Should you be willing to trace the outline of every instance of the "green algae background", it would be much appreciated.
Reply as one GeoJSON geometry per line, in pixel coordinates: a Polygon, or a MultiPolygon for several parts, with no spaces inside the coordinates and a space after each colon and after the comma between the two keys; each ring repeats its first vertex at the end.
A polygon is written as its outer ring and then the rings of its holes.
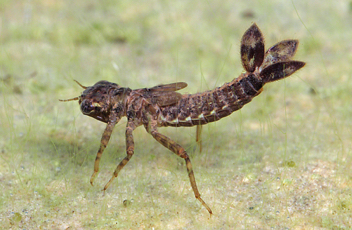
{"type": "Polygon", "coordinates": [[[165,1],[161,0],[143,1],[106,1],[2,0],[0,5],[0,225],[5,229],[350,229],[352,225],[352,101],[351,97],[352,85],[352,2],[348,0],[327,1],[305,0],[279,1],[244,0],[206,1],[165,1]],[[160,145],[141,126],[134,133],[136,147],[134,156],[104,195],[101,191],[118,163],[125,155],[125,118],[117,125],[100,164],[100,172],[93,187],[89,182],[96,154],[105,124],[81,114],[77,102],[61,102],[57,100],[79,96],[82,90],[72,79],[89,86],[102,79],[135,89],[179,81],[187,81],[188,87],[182,93],[193,93],[211,89],[235,78],[243,72],[239,56],[241,36],[253,22],[257,23],[266,39],[266,49],[283,39],[300,39],[300,45],[294,59],[307,62],[304,68],[285,80],[266,85],[263,93],[239,111],[226,118],[203,127],[201,154],[195,140],[195,128],[160,128],[161,132],[177,141],[189,151],[200,193],[214,213],[210,219],[208,211],[194,198],[183,160],[160,145]]]}

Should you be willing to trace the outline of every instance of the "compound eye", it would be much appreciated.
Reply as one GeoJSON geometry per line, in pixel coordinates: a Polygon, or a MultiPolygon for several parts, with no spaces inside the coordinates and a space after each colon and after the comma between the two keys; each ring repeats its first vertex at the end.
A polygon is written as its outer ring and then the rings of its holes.
{"type": "Polygon", "coordinates": [[[83,114],[87,114],[91,113],[94,109],[94,107],[89,101],[85,100],[82,101],[84,102],[82,102],[80,107],[83,114]]]}

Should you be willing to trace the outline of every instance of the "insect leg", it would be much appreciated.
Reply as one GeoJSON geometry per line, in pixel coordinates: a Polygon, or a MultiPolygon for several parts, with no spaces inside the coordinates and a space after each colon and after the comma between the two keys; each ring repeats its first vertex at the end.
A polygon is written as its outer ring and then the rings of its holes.
{"type": "Polygon", "coordinates": [[[202,142],[201,135],[202,129],[202,125],[197,125],[196,128],[196,141],[199,147],[199,151],[201,154],[202,150],[202,142]]]}
{"type": "Polygon", "coordinates": [[[100,147],[97,154],[95,161],[94,167],[94,171],[91,177],[90,182],[92,186],[94,181],[94,180],[99,170],[99,166],[100,160],[102,156],[103,152],[107,145],[110,139],[110,137],[114,127],[118,121],[116,119],[111,122],[108,123],[102,136],[101,141],[100,147]]]}
{"type": "Polygon", "coordinates": [[[115,170],[111,178],[107,184],[105,186],[103,190],[105,191],[110,185],[112,182],[118,175],[121,169],[126,165],[133,155],[134,153],[134,143],[132,131],[136,128],[135,124],[131,121],[130,120],[127,124],[126,129],[126,151],[127,155],[119,164],[115,170]]]}
{"type": "Polygon", "coordinates": [[[210,214],[212,214],[212,210],[209,207],[202,199],[197,187],[195,177],[193,171],[191,162],[189,157],[187,153],[184,148],[171,139],[160,133],[156,130],[156,128],[151,129],[153,130],[148,130],[153,137],[160,143],[167,148],[182,158],[185,159],[187,170],[191,185],[192,188],[196,199],[200,201],[205,208],[207,209],[210,214]]]}

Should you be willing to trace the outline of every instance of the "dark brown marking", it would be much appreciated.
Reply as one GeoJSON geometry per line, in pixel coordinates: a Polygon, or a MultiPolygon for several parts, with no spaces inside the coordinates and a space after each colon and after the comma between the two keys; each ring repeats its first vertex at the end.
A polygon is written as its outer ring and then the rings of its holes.
{"type": "Polygon", "coordinates": [[[264,83],[271,82],[285,78],[289,76],[304,66],[305,64],[304,62],[296,61],[288,61],[286,62],[280,62],[269,66],[262,71],[260,75],[264,83]]]}
{"type": "Polygon", "coordinates": [[[264,39],[261,32],[255,23],[245,32],[245,33],[242,38],[241,43],[241,58],[243,66],[248,72],[254,72],[256,68],[260,66],[262,64],[264,57],[264,39]]]}
{"type": "Polygon", "coordinates": [[[285,40],[276,44],[270,48],[266,51],[262,67],[263,68],[276,63],[286,61],[290,59],[295,55],[299,42],[298,40],[285,40]]]}

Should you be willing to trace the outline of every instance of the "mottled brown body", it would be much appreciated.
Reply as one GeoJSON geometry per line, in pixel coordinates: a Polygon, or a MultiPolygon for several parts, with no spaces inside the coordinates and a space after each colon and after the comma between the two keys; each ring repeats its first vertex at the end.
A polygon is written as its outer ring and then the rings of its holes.
{"type": "Polygon", "coordinates": [[[166,136],[158,132],[158,127],[167,126],[192,126],[197,125],[199,133],[201,125],[216,121],[231,114],[245,105],[262,92],[264,84],[287,77],[304,66],[304,62],[290,60],[295,54],[298,44],[298,40],[286,40],[278,43],[264,53],[264,39],[257,25],[253,24],[243,35],[241,43],[241,60],[246,72],[230,82],[218,88],[201,93],[182,95],[174,91],[187,87],[187,83],[181,82],[147,88],[132,90],[107,81],[101,81],[90,87],[85,87],[76,82],[85,89],[81,96],[63,101],[78,100],[83,114],[90,116],[107,124],[106,128],[101,139],[101,144],[96,157],[93,174],[90,181],[92,185],[99,170],[99,163],[103,152],[109,141],[113,128],[123,116],[127,116],[126,137],[126,157],[119,163],[110,180],[104,187],[104,191],[106,190],[120,171],[128,162],[134,153],[133,130],[139,126],[143,125],[147,131],[161,144],[185,160],[189,178],[195,196],[212,215],[212,212],[208,205],[201,199],[196,183],[190,159],[184,148],[166,136]]]}
{"type": "Polygon", "coordinates": [[[200,93],[184,95],[176,105],[160,108],[161,112],[159,119],[159,126],[187,126],[202,125],[216,121],[231,114],[233,112],[241,108],[246,104],[251,101],[253,97],[259,94],[262,90],[262,84],[253,79],[254,82],[250,83],[249,81],[242,76],[233,81],[215,89],[200,93]],[[247,85],[251,83],[251,86],[247,85]]]}

